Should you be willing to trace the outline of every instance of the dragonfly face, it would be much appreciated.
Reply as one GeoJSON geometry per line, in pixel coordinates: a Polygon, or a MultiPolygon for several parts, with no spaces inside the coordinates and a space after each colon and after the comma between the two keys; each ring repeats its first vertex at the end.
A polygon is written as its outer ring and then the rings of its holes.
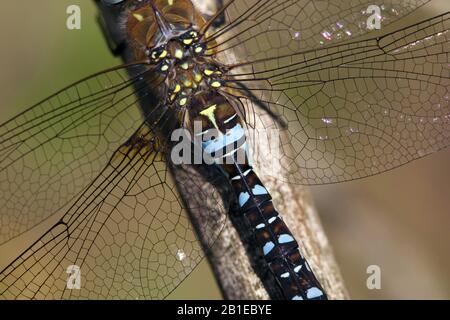
{"type": "MultiPolygon", "coordinates": [[[[204,256],[186,216],[187,209],[201,209],[209,215],[226,208],[204,183],[187,175],[177,183],[193,194],[194,206],[184,204],[167,167],[168,134],[178,127],[189,127],[190,123],[181,121],[184,112],[203,122],[206,130],[216,125],[233,130],[232,142],[238,141],[243,129],[279,129],[280,141],[276,161],[282,169],[264,173],[285,181],[302,184],[324,184],[357,179],[389,170],[448,146],[450,141],[449,112],[449,40],[450,18],[448,13],[413,23],[405,28],[371,34],[364,24],[368,17],[362,13],[370,5],[382,5],[385,1],[338,1],[322,8],[320,1],[301,0],[227,0],[223,7],[224,24],[212,29],[219,18],[205,19],[188,0],[106,1],[104,3],[124,5],[122,26],[134,58],[132,63],[95,74],[64,89],[0,126],[0,203],[2,218],[1,244],[18,236],[53,214],[61,213],[61,220],[0,273],[0,293],[1,297],[56,298],[87,297],[162,298],[177,286],[204,256]],[[69,291],[65,285],[69,265],[79,265],[88,284],[79,291],[69,291]],[[152,95],[155,88],[158,93],[158,103],[142,112],[139,102],[152,95]]],[[[270,202],[270,195],[247,163],[242,171],[229,170],[239,203],[249,214],[259,233],[259,242],[270,260],[293,249],[295,244],[270,202]],[[254,203],[265,205],[268,220],[264,222],[254,203]]],[[[410,13],[427,1],[392,1],[395,10],[382,15],[395,20],[410,13]]],[[[223,219],[218,218],[205,227],[206,247],[211,246],[223,226],[223,219]]],[[[271,264],[289,288],[291,272],[284,261],[271,264]]],[[[308,265],[301,266],[303,257],[294,253],[289,263],[296,264],[292,271],[310,272],[308,265]]],[[[263,164],[274,155],[264,152],[258,163],[263,164]]],[[[216,152],[222,146],[219,140],[207,145],[216,152]]],[[[308,296],[317,297],[323,291],[316,288],[308,296]]]]}
{"type": "MultiPolygon", "coordinates": [[[[158,0],[154,1],[130,1],[125,4],[125,8],[126,16],[125,20],[127,37],[138,50],[146,51],[166,45],[169,41],[178,37],[185,42],[184,45],[191,45],[194,40],[198,35],[198,33],[193,35],[189,33],[196,31],[188,29],[198,29],[203,26],[205,22],[195,9],[192,3],[188,0],[177,1],[170,4],[165,0],[158,0]]],[[[142,53],[136,53],[136,57],[142,57],[142,53]]]]}

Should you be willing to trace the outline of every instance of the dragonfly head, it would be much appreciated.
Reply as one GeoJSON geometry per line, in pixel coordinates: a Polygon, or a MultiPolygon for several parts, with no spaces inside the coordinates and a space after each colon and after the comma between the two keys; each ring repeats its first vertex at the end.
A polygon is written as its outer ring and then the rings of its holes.
{"type": "MultiPolygon", "coordinates": [[[[190,0],[145,0],[140,1],[130,1],[130,6],[126,12],[127,18],[125,22],[127,37],[134,47],[141,49],[141,54],[138,58],[142,58],[142,52],[151,48],[155,48],[167,45],[171,40],[179,38],[185,35],[187,30],[200,30],[200,27],[204,22],[203,18],[198,14],[190,0]]],[[[182,40],[188,42],[194,41],[188,37],[182,40]]]]}

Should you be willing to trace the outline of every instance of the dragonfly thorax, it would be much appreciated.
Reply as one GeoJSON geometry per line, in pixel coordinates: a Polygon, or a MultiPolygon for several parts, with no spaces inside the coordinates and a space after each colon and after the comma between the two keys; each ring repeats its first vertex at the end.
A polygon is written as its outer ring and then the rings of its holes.
{"type": "Polygon", "coordinates": [[[164,78],[164,83],[167,89],[167,105],[171,105],[177,107],[187,107],[195,94],[200,91],[218,90],[222,87],[224,82],[222,78],[225,71],[212,59],[205,55],[206,49],[204,45],[198,41],[200,37],[197,31],[193,30],[189,30],[180,36],[169,40],[166,44],[151,50],[147,50],[146,55],[148,56],[150,64],[153,65],[155,72],[164,78]]]}
{"type": "Polygon", "coordinates": [[[212,90],[220,90],[224,85],[223,76],[226,70],[210,56],[215,52],[209,47],[212,43],[206,41],[206,21],[195,9],[190,0],[169,1],[165,0],[130,1],[125,22],[126,32],[134,49],[135,60],[147,60],[156,76],[150,80],[152,85],[157,89],[158,95],[168,107],[182,108],[188,107],[196,93],[212,90]]]}

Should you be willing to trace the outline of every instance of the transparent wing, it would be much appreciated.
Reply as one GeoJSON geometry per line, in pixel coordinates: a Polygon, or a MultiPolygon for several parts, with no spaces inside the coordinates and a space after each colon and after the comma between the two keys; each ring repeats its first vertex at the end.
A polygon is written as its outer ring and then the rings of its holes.
{"type": "MultiPolygon", "coordinates": [[[[335,45],[303,52],[241,63],[232,67],[227,89],[242,101],[247,110],[248,123],[259,123],[259,128],[274,129],[281,126],[266,114],[261,116],[254,112],[257,106],[263,105],[287,124],[287,128],[280,130],[280,148],[271,155],[287,174],[281,178],[289,182],[307,184],[331,183],[361,178],[394,168],[448,146],[450,141],[450,13],[442,15],[380,37],[335,45]]],[[[280,171],[274,170],[270,174],[280,178],[280,171]]],[[[264,163],[268,155],[263,153],[260,162],[264,163]]]]}
{"type": "Polygon", "coordinates": [[[219,57],[228,60],[233,58],[237,61],[259,59],[314,49],[348,40],[367,33],[375,26],[375,18],[379,18],[381,28],[407,15],[416,9],[429,2],[429,0],[317,0],[249,0],[243,1],[231,0],[225,3],[225,25],[207,36],[210,47],[220,53],[219,57]]]}
{"type": "MultiPolygon", "coordinates": [[[[187,216],[187,210],[197,210],[195,206],[186,207],[178,194],[165,162],[164,147],[145,123],[111,158],[107,165],[55,225],[0,273],[0,297],[7,299],[93,299],[119,298],[123,299],[164,298],[195,268],[204,255],[187,216]]],[[[211,197],[211,192],[206,193],[193,179],[189,179],[189,188],[205,209],[207,199],[212,208],[219,210],[219,206],[211,197]]],[[[207,236],[207,245],[211,245],[221,230],[223,219],[204,226],[207,236]]]]}
{"type": "Polygon", "coordinates": [[[43,101],[8,121],[0,125],[0,203],[1,209],[0,244],[22,233],[40,222],[61,208],[90,183],[103,168],[113,153],[137,128],[142,119],[137,102],[138,98],[149,93],[144,78],[148,76],[146,70],[131,79],[127,73],[143,66],[137,63],[132,65],[115,68],[92,76],[74,84],[43,101]]]}

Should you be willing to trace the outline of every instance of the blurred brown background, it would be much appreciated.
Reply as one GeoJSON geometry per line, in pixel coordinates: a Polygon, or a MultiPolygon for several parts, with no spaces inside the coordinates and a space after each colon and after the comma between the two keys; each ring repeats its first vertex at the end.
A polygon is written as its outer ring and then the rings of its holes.
{"type": "MultiPolygon", "coordinates": [[[[450,298],[450,151],[444,151],[384,174],[349,183],[311,188],[321,217],[352,298],[367,299],[450,298]],[[367,290],[366,285],[366,267],[374,264],[380,266],[382,274],[381,290],[367,290]]],[[[2,44],[0,54],[0,122],[6,120],[21,110],[52,93],[56,90],[93,72],[118,64],[118,60],[111,57],[95,20],[95,9],[90,0],[46,0],[34,1],[29,0],[18,2],[3,1],[0,13],[0,40],[2,44]],[[82,9],[82,31],[68,31],[65,26],[67,6],[71,4],[79,4],[82,9]]],[[[221,299],[220,293],[206,262],[202,263],[193,273],[170,297],[174,299],[221,299]]],[[[51,223],[51,218],[24,236],[0,247],[0,269],[9,262],[51,223]]],[[[435,0],[420,11],[419,16],[427,17],[450,9],[449,0],[435,0]]]]}

